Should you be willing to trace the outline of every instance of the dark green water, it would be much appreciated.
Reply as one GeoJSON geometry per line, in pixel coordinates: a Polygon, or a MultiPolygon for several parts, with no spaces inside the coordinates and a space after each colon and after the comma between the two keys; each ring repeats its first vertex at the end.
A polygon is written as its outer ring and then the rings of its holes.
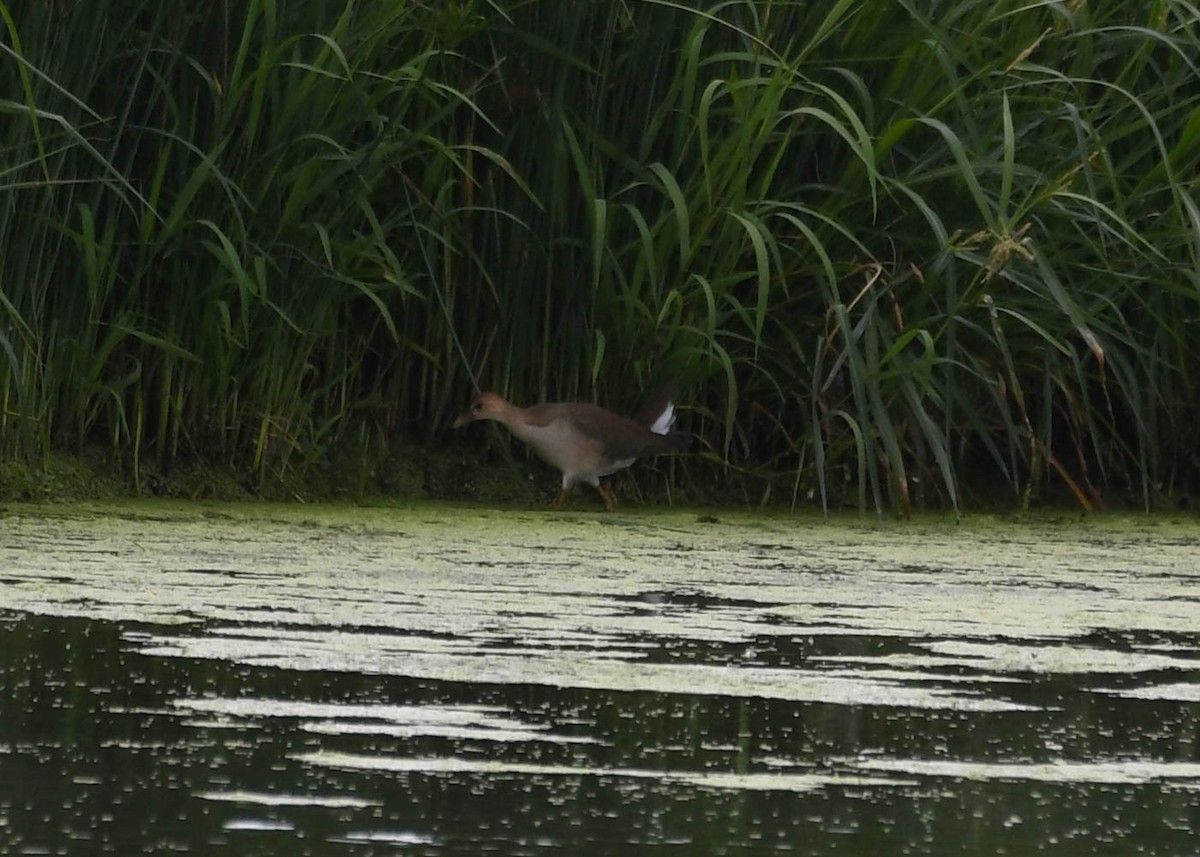
{"type": "MultiPolygon", "coordinates": [[[[570,571],[563,539],[524,534],[513,551],[499,551],[496,530],[426,544],[427,531],[410,522],[364,529],[294,520],[210,525],[132,517],[112,528],[91,518],[24,521],[0,543],[0,854],[409,855],[549,854],[1060,855],[1200,855],[1200,623],[1200,582],[1189,539],[1110,538],[1087,559],[1083,539],[1052,585],[1003,555],[964,576],[904,561],[874,572],[852,570],[896,553],[892,535],[823,536],[810,546],[733,531],[691,539],[673,521],[615,540],[610,531],[562,530],[589,559],[583,580],[570,571]],[[493,548],[485,559],[461,557],[462,544],[479,540],[493,548]],[[707,567],[724,545],[740,575],[707,567]],[[1031,591],[1038,597],[1014,615],[1001,605],[1031,591]],[[666,556],[686,556],[679,577],[666,556]],[[602,546],[619,560],[597,560],[602,546]]],[[[947,551],[924,533],[932,563],[947,551]]]]}

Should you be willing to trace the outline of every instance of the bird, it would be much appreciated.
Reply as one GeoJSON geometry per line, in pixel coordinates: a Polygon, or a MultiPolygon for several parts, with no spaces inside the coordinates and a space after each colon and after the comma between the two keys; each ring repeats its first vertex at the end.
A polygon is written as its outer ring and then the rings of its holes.
{"type": "Polygon", "coordinates": [[[681,452],[691,443],[689,436],[670,432],[675,420],[675,409],[668,390],[654,397],[636,418],[630,419],[591,403],[577,402],[543,403],[524,408],[512,404],[499,395],[489,392],[478,394],[453,424],[454,429],[478,420],[492,420],[504,425],[542,459],[562,472],[562,484],[553,508],[562,509],[571,490],[576,484],[586,483],[597,489],[608,512],[616,508],[611,486],[599,480],[631,465],[640,457],[681,452]]]}

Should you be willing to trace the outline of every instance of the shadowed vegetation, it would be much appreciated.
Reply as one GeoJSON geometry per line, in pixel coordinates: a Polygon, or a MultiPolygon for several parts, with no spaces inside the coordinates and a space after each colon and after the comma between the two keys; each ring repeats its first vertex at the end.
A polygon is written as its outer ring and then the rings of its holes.
{"type": "Polygon", "coordinates": [[[676,464],[676,478],[700,482],[751,469],[771,500],[906,511],[914,505],[1027,504],[1048,488],[1091,508],[1108,500],[1153,507],[1196,486],[1200,293],[1200,115],[1198,10],[1187,2],[721,2],[502,0],[388,4],[278,0],[192,4],[123,0],[0,3],[0,450],[35,463],[57,450],[103,441],[138,469],[184,460],[223,463],[268,481],[356,449],[375,460],[399,439],[435,444],[474,387],[495,388],[516,401],[584,397],[632,412],[644,390],[673,378],[686,428],[700,437],[700,456],[676,464]]]}

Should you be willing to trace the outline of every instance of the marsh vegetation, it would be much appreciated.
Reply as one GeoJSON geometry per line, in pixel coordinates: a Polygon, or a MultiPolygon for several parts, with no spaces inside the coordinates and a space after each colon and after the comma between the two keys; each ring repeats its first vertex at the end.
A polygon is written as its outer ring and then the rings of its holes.
{"type": "Polygon", "coordinates": [[[685,427],[700,437],[702,453],[680,464],[673,477],[694,482],[752,469],[782,502],[890,510],[995,500],[1022,506],[1048,489],[1087,508],[1109,501],[1153,508],[1194,488],[1200,471],[1194,436],[1197,414],[1200,127],[1200,23],[1193,3],[778,0],[563,2],[328,3],[315,0],[65,0],[0,5],[0,451],[36,469],[54,452],[100,444],[120,460],[135,483],[189,461],[230,468],[260,486],[318,466],[369,470],[404,443],[433,444],[475,387],[498,389],[517,401],[590,398],[629,412],[653,383],[676,379],[685,427]]]}

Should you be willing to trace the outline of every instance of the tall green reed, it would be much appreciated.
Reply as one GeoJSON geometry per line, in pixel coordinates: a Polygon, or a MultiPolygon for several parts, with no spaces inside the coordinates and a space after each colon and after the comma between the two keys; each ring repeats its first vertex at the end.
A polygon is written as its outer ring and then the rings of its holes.
{"type": "Polygon", "coordinates": [[[1186,3],[986,2],[706,2],[370,4],[269,0],[204,8],[124,0],[1,7],[8,36],[0,61],[7,121],[0,142],[0,421],[0,444],[29,456],[98,436],[133,456],[218,458],[265,477],[352,444],[399,435],[433,438],[473,385],[496,387],[518,399],[585,397],[632,409],[642,389],[673,379],[703,454],[680,471],[693,479],[750,468],[797,503],[898,510],[1006,496],[1025,506],[1056,485],[1088,508],[1125,495],[1148,507],[1194,483],[1200,468],[1188,428],[1196,416],[1197,204],[1196,10],[1186,3]]]}
{"type": "Polygon", "coordinates": [[[147,449],[166,463],[182,452],[248,464],[261,477],[298,457],[320,456],[336,440],[364,398],[386,396],[409,406],[404,376],[426,362],[441,376],[446,366],[425,336],[445,313],[430,300],[431,285],[439,281],[445,226],[457,217],[453,189],[468,176],[457,128],[475,107],[443,74],[453,55],[438,42],[451,35],[424,9],[412,5],[262,1],[205,6],[113,0],[101,3],[29,4],[4,10],[10,38],[2,74],[22,83],[23,100],[2,104],[12,118],[2,150],[6,214],[2,271],[7,322],[0,331],[13,372],[1,378],[9,419],[25,427],[4,437],[26,451],[99,434],[137,459],[147,449]]]}
{"type": "Polygon", "coordinates": [[[504,35],[525,49],[496,50],[496,65],[522,55],[514,75],[532,102],[508,139],[533,187],[548,181],[553,208],[525,211],[520,227],[565,245],[532,266],[510,258],[504,268],[527,286],[513,301],[542,309],[502,326],[570,338],[566,351],[549,342],[507,357],[543,367],[559,361],[557,377],[603,394],[660,369],[694,384],[694,424],[717,460],[766,462],[775,475],[790,459],[799,485],[814,486],[820,503],[906,510],[916,501],[958,504],[963,489],[991,498],[997,481],[1025,505],[1051,480],[1090,508],[1111,488],[1152,505],[1160,488],[1187,477],[1161,453],[1185,439],[1168,425],[1186,414],[1163,405],[1193,374],[1196,340],[1184,320],[1195,317],[1193,179],[1174,165],[1195,163],[1195,99],[1178,88],[1194,72],[1195,12],[1186,4],[1158,3],[1141,12],[1075,3],[715,3],[698,13],[674,3],[530,6],[504,35]]]}

